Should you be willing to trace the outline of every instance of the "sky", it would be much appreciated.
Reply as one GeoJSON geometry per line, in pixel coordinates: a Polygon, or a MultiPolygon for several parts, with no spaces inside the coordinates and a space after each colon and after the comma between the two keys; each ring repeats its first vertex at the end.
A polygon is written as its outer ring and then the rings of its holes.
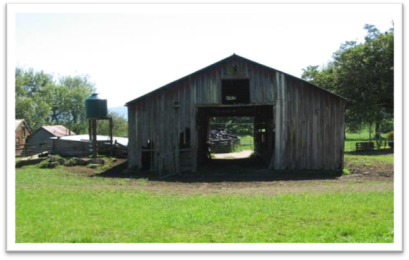
{"type": "Polygon", "coordinates": [[[108,99],[108,107],[122,106],[127,102],[164,85],[227,57],[234,53],[249,59],[295,76],[301,77],[302,69],[310,65],[323,65],[330,61],[333,53],[346,41],[355,41],[362,42],[366,34],[364,24],[372,24],[382,31],[387,31],[398,19],[395,5],[262,5],[158,5],[152,6],[138,5],[103,8],[79,8],[62,9],[58,7],[31,10],[15,13],[15,65],[26,69],[31,68],[51,74],[56,78],[63,76],[87,75],[95,85],[100,97],[108,99]]]}
{"type": "MultiPolygon", "coordinates": [[[[310,65],[323,65],[330,61],[333,53],[346,41],[363,41],[366,34],[364,24],[373,24],[381,31],[387,31],[395,23],[395,151],[403,151],[403,91],[403,4],[205,4],[197,5],[171,4],[6,4],[6,100],[7,136],[13,136],[14,114],[14,73],[16,66],[52,74],[56,78],[63,76],[88,75],[101,97],[108,99],[108,107],[118,107],[133,99],[227,57],[234,53],[249,59],[301,78],[302,69],[310,65]]],[[[403,204],[403,158],[402,153],[396,152],[394,156],[395,162],[395,244],[325,244],[281,244],[277,247],[270,244],[238,245],[230,244],[219,245],[151,244],[136,245],[118,244],[86,244],[82,245],[58,244],[14,244],[15,218],[14,138],[6,138],[7,160],[6,178],[7,208],[6,251],[136,251],[141,250],[156,251],[160,250],[245,251],[283,251],[288,252],[305,251],[401,251],[403,238],[402,228],[403,204]]]]}

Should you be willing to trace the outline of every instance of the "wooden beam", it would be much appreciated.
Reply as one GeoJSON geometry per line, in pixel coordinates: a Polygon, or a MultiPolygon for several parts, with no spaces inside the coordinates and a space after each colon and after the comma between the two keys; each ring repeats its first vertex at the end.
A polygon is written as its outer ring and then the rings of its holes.
{"type": "Polygon", "coordinates": [[[97,156],[97,133],[96,135],[97,128],[96,123],[96,119],[92,119],[92,146],[93,154],[93,158],[96,158],[97,156]]]}

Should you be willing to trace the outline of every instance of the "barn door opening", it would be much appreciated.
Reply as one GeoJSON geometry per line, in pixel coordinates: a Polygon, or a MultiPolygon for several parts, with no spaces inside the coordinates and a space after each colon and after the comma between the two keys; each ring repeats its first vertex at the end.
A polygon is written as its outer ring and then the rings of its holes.
{"type": "MultiPolygon", "coordinates": [[[[207,162],[212,162],[223,161],[223,163],[231,164],[240,163],[244,160],[251,160],[261,165],[265,164],[267,168],[271,161],[274,150],[275,134],[274,130],[273,109],[273,105],[231,105],[229,106],[204,106],[198,107],[196,117],[196,124],[198,141],[197,160],[199,166],[207,162]],[[237,160],[227,160],[225,159],[215,160],[219,151],[215,153],[218,148],[213,146],[215,134],[214,130],[223,130],[228,129],[228,133],[225,132],[220,134],[234,135],[239,136],[240,144],[235,147],[221,148],[223,152],[227,151],[227,153],[246,150],[250,151],[250,158],[237,158],[237,160]]],[[[229,159],[235,159],[232,155],[229,159]]]]}
{"type": "Polygon", "coordinates": [[[246,116],[244,117],[210,117],[209,124],[209,150],[212,159],[242,159],[251,157],[254,152],[254,116],[246,116]]]}

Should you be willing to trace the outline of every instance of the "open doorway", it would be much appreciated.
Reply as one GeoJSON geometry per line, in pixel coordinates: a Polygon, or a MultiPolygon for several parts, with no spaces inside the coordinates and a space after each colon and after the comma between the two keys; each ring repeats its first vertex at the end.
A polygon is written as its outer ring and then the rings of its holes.
{"type": "Polygon", "coordinates": [[[250,158],[254,153],[254,117],[250,116],[246,116],[244,117],[211,117],[209,121],[209,148],[211,159],[239,159],[250,158]]]}
{"type": "Polygon", "coordinates": [[[251,105],[239,104],[241,105],[201,106],[197,108],[196,120],[197,138],[198,138],[197,161],[199,167],[210,162],[221,162],[217,164],[222,165],[240,164],[243,160],[248,162],[253,161],[259,165],[265,164],[267,168],[271,161],[274,150],[274,142],[273,105],[251,105]],[[231,139],[237,139],[230,141],[231,146],[221,151],[214,147],[212,139],[214,138],[213,134],[227,135],[231,139]],[[248,158],[240,158],[236,155],[232,156],[231,153],[245,151],[250,151],[241,155],[248,158]],[[216,154],[227,154],[228,159],[224,158],[223,160],[216,154]],[[215,132],[211,130],[217,130],[220,132],[215,132]],[[239,139],[240,143],[236,140],[239,139]]]}

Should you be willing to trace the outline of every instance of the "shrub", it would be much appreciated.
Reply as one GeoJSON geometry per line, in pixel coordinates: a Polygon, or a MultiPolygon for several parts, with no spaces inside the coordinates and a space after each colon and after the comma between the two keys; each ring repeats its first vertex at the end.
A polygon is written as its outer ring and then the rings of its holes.
{"type": "Polygon", "coordinates": [[[49,162],[50,164],[50,159],[45,159],[47,160],[44,160],[37,165],[39,168],[48,168],[49,162]]]}
{"type": "Polygon", "coordinates": [[[76,161],[75,158],[72,158],[70,159],[63,164],[66,166],[75,166],[76,165],[76,161]]]}
{"type": "Polygon", "coordinates": [[[387,139],[390,140],[394,140],[394,131],[392,131],[387,134],[387,139]]]}

